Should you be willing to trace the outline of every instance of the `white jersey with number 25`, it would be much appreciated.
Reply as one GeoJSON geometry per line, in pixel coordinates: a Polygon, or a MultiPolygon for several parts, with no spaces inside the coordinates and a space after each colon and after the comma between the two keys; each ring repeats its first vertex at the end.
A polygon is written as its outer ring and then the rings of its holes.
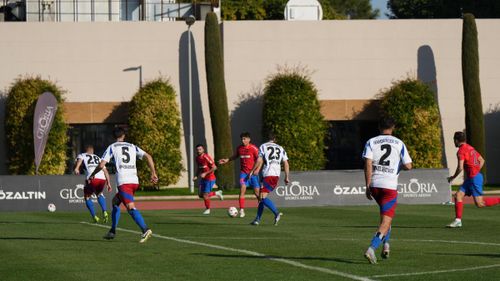
{"type": "Polygon", "coordinates": [[[380,135],[367,141],[363,153],[363,158],[372,160],[373,171],[371,185],[372,187],[385,188],[395,190],[397,190],[399,172],[402,164],[408,164],[412,162],[411,158],[404,143],[399,139],[390,135],[380,135]]]}
{"type": "Polygon", "coordinates": [[[116,172],[117,182],[118,186],[125,184],[139,184],[137,173],[136,162],[136,158],[142,159],[145,154],[145,152],[137,146],[133,144],[125,142],[115,142],[109,146],[104,153],[102,160],[109,162],[113,157],[115,164],[116,168],[116,172]]]}
{"type": "Polygon", "coordinates": [[[263,144],[259,148],[259,157],[263,157],[262,158],[264,162],[262,172],[263,177],[272,176],[280,176],[281,170],[281,162],[289,160],[288,159],[287,155],[283,147],[273,142],[268,142],[263,144]]]}

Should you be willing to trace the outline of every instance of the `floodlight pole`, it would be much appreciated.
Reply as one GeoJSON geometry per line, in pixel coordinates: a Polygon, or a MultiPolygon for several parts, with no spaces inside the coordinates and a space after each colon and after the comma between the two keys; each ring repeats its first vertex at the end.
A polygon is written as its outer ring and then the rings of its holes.
{"type": "Polygon", "coordinates": [[[189,152],[188,154],[189,159],[188,160],[189,166],[188,175],[189,189],[191,193],[194,193],[194,184],[193,180],[194,174],[194,157],[193,153],[194,149],[193,136],[193,125],[192,102],[192,86],[191,53],[191,32],[190,28],[196,21],[195,16],[191,15],[184,20],[188,26],[188,87],[189,121],[189,144],[188,148],[189,152]]]}

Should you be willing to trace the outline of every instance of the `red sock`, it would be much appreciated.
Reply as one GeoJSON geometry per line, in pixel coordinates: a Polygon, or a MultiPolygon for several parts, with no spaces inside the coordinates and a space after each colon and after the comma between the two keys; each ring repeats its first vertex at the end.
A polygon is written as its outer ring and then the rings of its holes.
{"type": "Polygon", "coordinates": [[[500,197],[483,197],[483,200],[485,204],[485,206],[489,207],[492,206],[499,204],[500,204],[500,197]]]}
{"type": "Polygon", "coordinates": [[[210,199],[204,199],[204,201],[206,209],[210,209],[210,199]]]}
{"type": "Polygon", "coordinates": [[[244,209],[245,202],[245,198],[244,197],[240,197],[239,199],[239,203],[240,209],[244,209]]]}
{"type": "Polygon", "coordinates": [[[462,218],[463,206],[463,202],[456,202],[455,205],[455,209],[456,217],[457,219],[461,219],[462,218]]]}
{"type": "Polygon", "coordinates": [[[213,191],[212,191],[209,193],[209,197],[212,197],[216,195],[217,194],[213,191]]]}

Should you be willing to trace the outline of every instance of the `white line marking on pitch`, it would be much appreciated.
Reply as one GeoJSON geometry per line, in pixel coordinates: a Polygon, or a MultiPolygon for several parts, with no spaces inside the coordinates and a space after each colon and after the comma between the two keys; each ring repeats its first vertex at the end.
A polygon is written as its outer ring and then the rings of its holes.
{"type": "MultiPolygon", "coordinates": [[[[325,268],[313,266],[306,265],[302,263],[286,259],[280,258],[274,258],[261,253],[256,252],[242,249],[233,248],[211,244],[200,242],[182,239],[171,237],[155,234],[153,234],[153,237],[194,245],[217,249],[222,250],[241,253],[266,259],[290,265],[297,267],[316,271],[333,275],[335,275],[355,280],[368,281],[374,281],[367,277],[358,276],[343,272],[325,268]]],[[[135,234],[141,234],[140,232],[121,228],[116,229],[118,230],[135,234]]],[[[104,228],[108,228],[108,226],[94,224],[86,222],[80,222],[83,224],[104,228]]]]}
{"type": "Polygon", "coordinates": [[[441,270],[423,272],[419,272],[407,273],[396,274],[378,275],[370,276],[373,278],[396,277],[407,276],[424,275],[431,274],[448,273],[453,272],[468,271],[491,268],[500,267],[500,264],[492,264],[494,265],[482,266],[474,267],[457,269],[441,270]]]}

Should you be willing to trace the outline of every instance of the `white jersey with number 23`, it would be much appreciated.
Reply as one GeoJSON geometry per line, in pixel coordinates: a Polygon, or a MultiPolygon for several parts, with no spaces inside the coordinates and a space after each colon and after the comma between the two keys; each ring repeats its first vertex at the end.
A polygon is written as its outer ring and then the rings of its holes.
{"type": "Polygon", "coordinates": [[[372,187],[385,188],[395,190],[397,190],[399,173],[402,165],[411,163],[412,160],[404,143],[399,139],[390,135],[380,135],[369,140],[368,140],[365,146],[362,157],[366,159],[371,159],[373,169],[371,185],[372,187]]]}
{"type": "Polygon", "coordinates": [[[273,142],[268,142],[263,144],[259,148],[259,157],[263,157],[262,158],[264,162],[262,172],[263,177],[274,176],[280,176],[281,170],[281,162],[289,160],[288,159],[287,155],[283,147],[273,142]]]}

